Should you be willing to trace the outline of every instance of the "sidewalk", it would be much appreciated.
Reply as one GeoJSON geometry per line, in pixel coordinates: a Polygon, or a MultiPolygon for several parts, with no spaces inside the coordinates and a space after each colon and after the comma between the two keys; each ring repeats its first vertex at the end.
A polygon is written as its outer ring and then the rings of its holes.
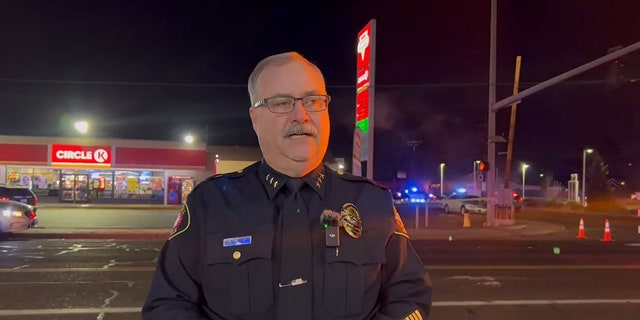
{"type": "MultiPolygon", "coordinates": [[[[162,240],[167,239],[175,222],[180,207],[174,206],[131,204],[127,205],[97,204],[82,205],[76,204],[48,204],[38,211],[39,227],[13,234],[9,238],[72,239],[101,239],[162,240]]],[[[426,222],[424,213],[418,215],[417,221],[415,211],[401,210],[400,215],[411,238],[415,240],[446,240],[450,238],[457,239],[524,239],[537,236],[562,236],[564,225],[528,220],[516,220],[516,225],[503,227],[483,227],[486,217],[482,215],[470,215],[471,228],[463,228],[463,216],[458,214],[448,214],[433,212],[429,214],[426,222]],[[415,229],[417,222],[420,228],[415,229]],[[428,227],[424,226],[428,221],[428,227]]]]}
{"type": "Polygon", "coordinates": [[[523,220],[517,220],[515,225],[502,227],[493,227],[473,226],[470,228],[464,228],[460,227],[456,228],[431,228],[407,229],[409,235],[412,240],[480,240],[505,239],[517,240],[529,237],[553,235],[565,231],[564,225],[537,221],[523,220]]]}
{"type": "Polygon", "coordinates": [[[614,217],[629,217],[638,216],[638,210],[620,211],[599,211],[586,209],[582,209],[574,210],[563,208],[541,208],[543,207],[538,208],[530,208],[530,210],[534,210],[538,212],[555,213],[569,213],[577,215],[581,215],[585,216],[594,215],[614,217]]]}
{"type": "Polygon", "coordinates": [[[171,205],[149,204],[84,204],[62,203],[42,203],[37,206],[38,209],[56,208],[54,209],[71,209],[84,208],[107,209],[123,209],[146,210],[180,210],[182,206],[178,205],[171,205]]]}
{"type": "MultiPolygon", "coordinates": [[[[466,240],[476,240],[507,239],[516,240],[534,236],[542,236],[556,234],[565,230],[564,226],[556,224],[534,221],[528,221],[520,220],[513,226],[502,227],[436,228],[406,229],[412,240],[445,240],[449,239],[466,240]]],[[[166,240],[172,229],[164,228],[153,229],[149,228],[35,228],[12,234],[9,238],[26,239],[118,239],[141,240],[166,240]]]]}
{"type": "Polygon", "coordinates": [[[172,231],[171,229],[141,229],[129,228],[131,229],[117,228],[110,229],[106,228],[77,228],[73,229],[53,228],[38,228],[40,227],[13,233],[6,236],[11,239],[108,239],[131,240],[166,240],[172,231]]]}

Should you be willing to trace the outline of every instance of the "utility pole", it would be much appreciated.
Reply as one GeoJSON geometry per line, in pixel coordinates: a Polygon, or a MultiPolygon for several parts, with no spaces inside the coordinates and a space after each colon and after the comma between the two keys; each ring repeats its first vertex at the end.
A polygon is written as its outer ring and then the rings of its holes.
{"type": "Polygon", "coordinates": [[[416,147],[422,143],[422,140],[411,140],[406,142],[411,147],[412,147],[414,154],[416,150],[416,147]]]}
{"type": "MultiPolygon", "coordinates": [[[[506,167],[504,175],[504,188],[509,188],[509,184],[511,171],[511,165],[513,152],[513,148],[515,128],[517,108],[517,104],[513,104],[511,107],[510,125],[508,143],[506,163],[506,167]]],[[[513,95],[517,94],[519,89],[520,72],[521,62],[521,56],[517,56],[516,60],[515,79],[514,77],[513,95]]]]}
{"type": "Polygon", "coordinates": [[[410,147],[411,147],[413,151],[411,155],[409,169],[411,177],[411,179],[414,179],[415,170],[414,169],[415,158],[415,154],[417,146],[421,144],[423,140],[410,140],[405,143],[410,147]]]}
{"type": "Polygon", "coordinates": [[[495,226],[495,200],[496,172],[496,155],[495,151],[496,111],[492,110],[496,102],[496,58],[497,36],[497,0],[491,0],[491,12],[490,35],[490,60],[489,83],[489,96],[488,119],[488,153],[487,158],[489,165],[489,171],[487,175],[486,191],[488,200],[487,211],[487,226],[495,226]]]}

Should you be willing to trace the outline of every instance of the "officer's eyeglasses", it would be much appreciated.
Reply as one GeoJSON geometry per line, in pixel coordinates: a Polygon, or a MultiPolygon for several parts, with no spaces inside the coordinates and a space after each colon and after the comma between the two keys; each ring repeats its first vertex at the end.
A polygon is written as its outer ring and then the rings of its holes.
{"type": "Polygon", "coordinates": [[[310,112],[318,112],[326,109],[332,98],[328,95],[310,95],[300,98],[288,96],[279,96],[263,99],[258,101],[253,104],[253,108],[257,108],[266,105],[269,111],[279,114],[289,113],[294,110],[296,101],[300,100],[305,109],[310,112]]]}

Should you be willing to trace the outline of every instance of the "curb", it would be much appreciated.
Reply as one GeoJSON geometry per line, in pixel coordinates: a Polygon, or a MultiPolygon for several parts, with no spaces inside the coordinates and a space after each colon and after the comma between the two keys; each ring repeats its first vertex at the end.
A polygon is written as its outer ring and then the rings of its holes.
{"type": "Polygon", "coordinates": [[[409,236],[413,240],[438,240],[447,239],[450,237],[467,240],[504,239],[517,239],[523,237],[541,236],[561,233],[566,230],[565,226],[559,224],[549,223],[542,223],[526,220],[521,220],[521,223],[511,226],[485,227],[446,229],[431,229],[427,228],[419,229],[408,229],[409,236]],[[535,227],[537,226],[543,226],[543,228],[535,227]]]}
{"type": "Polygon", "coordinates": [[[407,230],[411,240],[417,241],[424,240],[447,240],[450,236],[454,239],[476,240],[493,239],[500,239],[513,237],[511,232],[504,228],[498,228],[478,227],[476,228],[441,229],[415,229],[407,230]]]}
{"type": "Polygon", "coordinates": [[[557,230],[550,229],[537,231],[527,232],[525,231],[520,234],[523,236],[538,236],[554,234],[559,233],[566,231],[566,227],[562,225],[558,225],[557,230]]]}
{"type": "Polygon", "coordinates": [[[501,229],[512,230],[520,230],[524,229],[528,227],[528,224],[526,223],[522,224],[518,224],[513,226],[497,227],[501,229]]]}
{"type": "Polygon", "coordinates": [[[68,229],[31,229],[20,232],[14,232],[5,236],[10,239],[114,239],[137,240],[166,240],[171,233],[171,229],[68,229]]]}
{"type": "Polygon", "coordinates": [[[180,210],[182,207],[178,205],[128,205],[124,204],[120,205],[104,204],[93,204],[71,205],[50,205],[44,204],[36,206],[39,210],[44,209],[123,209],[146,210],[180,210]]]}
{"type": "Polygon", "coordinates": [[[568,210],[553,208],[530,208],[527,212],[548,213],[563,213],[568,214],[583,215],[586,217],[590,215],[594,215],[620,217],[625,217],[637,215],[637,210],[615,211],[610,212],[604,211],[582,210],[572,210],[566,209],[568,210]]]}

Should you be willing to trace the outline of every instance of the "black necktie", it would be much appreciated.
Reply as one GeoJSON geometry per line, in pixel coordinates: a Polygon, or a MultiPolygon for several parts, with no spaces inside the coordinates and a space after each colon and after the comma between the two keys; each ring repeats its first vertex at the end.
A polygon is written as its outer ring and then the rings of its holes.
{"type": "Polygon", "coordinates": [[[291,179],[287,182],[287,186],[291,192],[281,208],[282,222],[282,228],[281,261],[277,310],[278,314],[277,319],[284,319],[312,320],[312,288],[313,268],[310,219],[300,191],[305,181],[301,179],[291,179]]]}

